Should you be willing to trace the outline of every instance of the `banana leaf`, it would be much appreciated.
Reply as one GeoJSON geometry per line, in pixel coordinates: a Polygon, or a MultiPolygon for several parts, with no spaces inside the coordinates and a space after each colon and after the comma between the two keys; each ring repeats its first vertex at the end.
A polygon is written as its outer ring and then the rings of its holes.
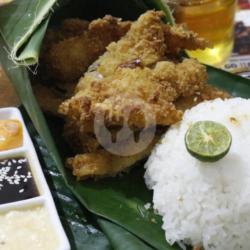
{"type": "Polygon", "coordinates": [[[46,179],[48,183],[54,200],[61,220],[65,230],[69,238],[72,250],[83,249],[108,250],[112,249],[109,241],[101,231],[87,221],[94,222],[90,215],[86,210],[76,199],[72,193],[67,187],[62,176],[49,153],[47,148],[44,144],[36,130],[32,122],[28,116],[24,108],[20,107],[25,123],[30,134],[35,147],[38,154],[39,160],[41,162],[46,179]]]}
{"type": "Polygon", "coordinates": [[[8,52],[10,58],[15,64],[20,65],[24,65],[33,64],[37,62],[38,55],[43,37],[45,33],[48,23],[48,19],[46,20],[50,12],[56,1],[55,0],[47,1],[39,1],[21,0],[19,1],[14,1],[0,8],[0,18],[1,28],[0,30],[2,38],[5,42],[5,48],[8,52]]]}
{"type": "Polygon", "coordinates": [[[141,241],[133,235],[130,233],[122,229],[116,225],[106,220],[102,219],[98,219],[99,224],[108,237],[114,248],[114,249],[127,250],[150,250],[154,249],[152,248],[141,241]],[[122,245],[121,242],[125,242],[122,245]],[[133,244],[130,243],[132,242],[133,244]]]}
{"type": "MultiPolygon", "coordinates": [[[[107,13],[127,19],[135,19],[141,13],[150,8],[162,9],[166,14],[166,21],[173,23],[170,10],[162,0],[109,0],[103,1],[99,0],[79,1],[75,0],[56,2],[43,0],[50,3],[50,7],[58,5],[54,14],[50,17],[51,7],[44,13],[43,18],[35,27],[28,37],[25,31],[25,21],[19,23],[19,30],[16,34],[26,34],[26,38],[20,43],[15,43],[15,32],[12,39],[7,39],[8,23],[8,16],[5,11],[5,19],[2,15],[3,13],[0,9],[0,26],[1,34],[0,43],[1,47],[0,54],[1,61],[7,73],[12,81],[27,112],[37,132],[40,143],[44,143],[44,147],[37,147],[37,151],[45,158],[44,170],[51,168],[47,156],[64,180],[63,184],[68,187],[63,190],[55,187],[55,194],[72,193],[84,207],[78,207],[82,212],[81,216],[86,224],[81,222],[83,226],[89,225],[98,231],[99,245],[95,242],[85,249],[105,249],[110,247],[123,250],[125,245],[129,249],[179,249],[178,246],[171,246],[167,244],[161,225],[161,218],[151,210],[145,210],[144,205],[152,200],[152,193],[146,188],[143,178],[143,163],[141,163],[128,174],[115,178],[98,181],[77,182],[70,172],[64,168],[63,161],[66,155],[65,149],[60,131],[61,122],[49,117],[45,119],[34,97],[30,83],[28,71],[22,66],[15,67],[16,64],[28,65],[38,61],[39,50],[45,30],[50,19],[50,25],[56,25],[64,17],[82,17],[90,19],[102,16],[107,13]],[[10,56],[13,50],[19,44],[15,57],[10,56]],[[85,208],[91,213],[89,220],[85,208]],[[99,230],[103,231],[107,238],[103,237],[99,230]],[[45,153],[44,148],[51,153],[45,153]]],[[[208,66],[209,80],[213,85],[224,89],[235,96],[250,97],[250,81],[240,77],[208,66]]],[[[78,234],[74,234],[74,228],[69,235],[78,249],[84,249],[79,235],[83,234],[86,238],[84,229],[78,234]]],[[[67,219],[69,208],[63,203],[61,209],[65,210],[65,217],[67,219]]],[[[48,179],[54,175],[48,170],[48,179]]],[[[14,26],[12,20],[9,27],[14,26]]],[[[27,2],[20,0],[20,4],[27,2]]]]}

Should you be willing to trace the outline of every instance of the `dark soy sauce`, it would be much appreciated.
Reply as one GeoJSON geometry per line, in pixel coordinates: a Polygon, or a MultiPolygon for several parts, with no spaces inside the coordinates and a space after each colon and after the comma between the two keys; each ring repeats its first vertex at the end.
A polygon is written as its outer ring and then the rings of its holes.
{"type": "Polygon", "coordinates": [[[36,197],[39,195],[33,176],[29,167],[29,164],[27,159],[23,157],[18,158],[12,158],[8,159],[0,160],[0,204],[3,204],[18,201],[24,200],[36,197]]]}

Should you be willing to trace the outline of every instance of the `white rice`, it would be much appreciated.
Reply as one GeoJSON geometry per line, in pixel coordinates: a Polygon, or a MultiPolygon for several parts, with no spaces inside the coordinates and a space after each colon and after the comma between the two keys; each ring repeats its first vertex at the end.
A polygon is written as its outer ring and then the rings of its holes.
{"type": "Polygon", "coordinates": [[[154,207],[163,218],[163,226],[167,241],[171,244],[176,242],[180,244],[184,243],[194,245],[201,244],[207,250],[250,250],[250,100],[235,98],[223,101],[218,99],[200,104],[190,110],[185,112],[183,119],[179,124],[171,127],[163,138],[160,144],[157,146],[146,164],[146,172],[145,177],[148,187],[154,191],[153,199],[154,207]],[[186,150],[184,140],[185,133],[191,124],[201,120],[209,120],[216,121],[223,124],[228,128],[232,135],[232,145],[228,154],[222,159],[214,163],[204,163],[192,157],[186,150]]]}

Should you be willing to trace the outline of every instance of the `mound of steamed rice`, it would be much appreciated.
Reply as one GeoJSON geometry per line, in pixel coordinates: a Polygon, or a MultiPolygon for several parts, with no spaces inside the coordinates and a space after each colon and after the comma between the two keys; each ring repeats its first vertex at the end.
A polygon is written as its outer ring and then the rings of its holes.
{"type": "Polygon", "coordinates": [[[205,249],[222,250],[250,250],[250,100],[235,98],[223,101],[219,99],[202,103],[198,105],[190,110],[185,112],[183,119],[180,123],[170,128],[152,154],[146,164],[146,172],[145,177],[147,186],[154,191],[153,199],[154,207],[163,218],[163,227],[167,240],[170,244],[177,243],[185,249],[183,243],[193,245],[201,244],[205,249]],[[212,120],[223,124],[228,128],[232,135],[232,145],[228,154],[222,159],[213,163],[205,163],[198,160],[191,156],[187,151],[185,147],[184,138],[186,132],[191,124],[203,120],[212,120]]]}

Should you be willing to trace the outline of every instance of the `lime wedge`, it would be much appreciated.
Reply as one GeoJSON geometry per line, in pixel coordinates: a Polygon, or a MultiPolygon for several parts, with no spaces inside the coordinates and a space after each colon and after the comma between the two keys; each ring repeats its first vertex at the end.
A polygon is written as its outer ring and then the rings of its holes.
{"type": "Polygon", "coordinates": [[[228,129],[223,125],[219,123],[212,121],[198,121],[191,126],[186,133],[185,137],[185,141],[186,147],[189,153],[196,158],[202,161],[211,162],[217,161],[225,156],[228,152],[231,146],[232,141],[232,137],[228,129]]]}

